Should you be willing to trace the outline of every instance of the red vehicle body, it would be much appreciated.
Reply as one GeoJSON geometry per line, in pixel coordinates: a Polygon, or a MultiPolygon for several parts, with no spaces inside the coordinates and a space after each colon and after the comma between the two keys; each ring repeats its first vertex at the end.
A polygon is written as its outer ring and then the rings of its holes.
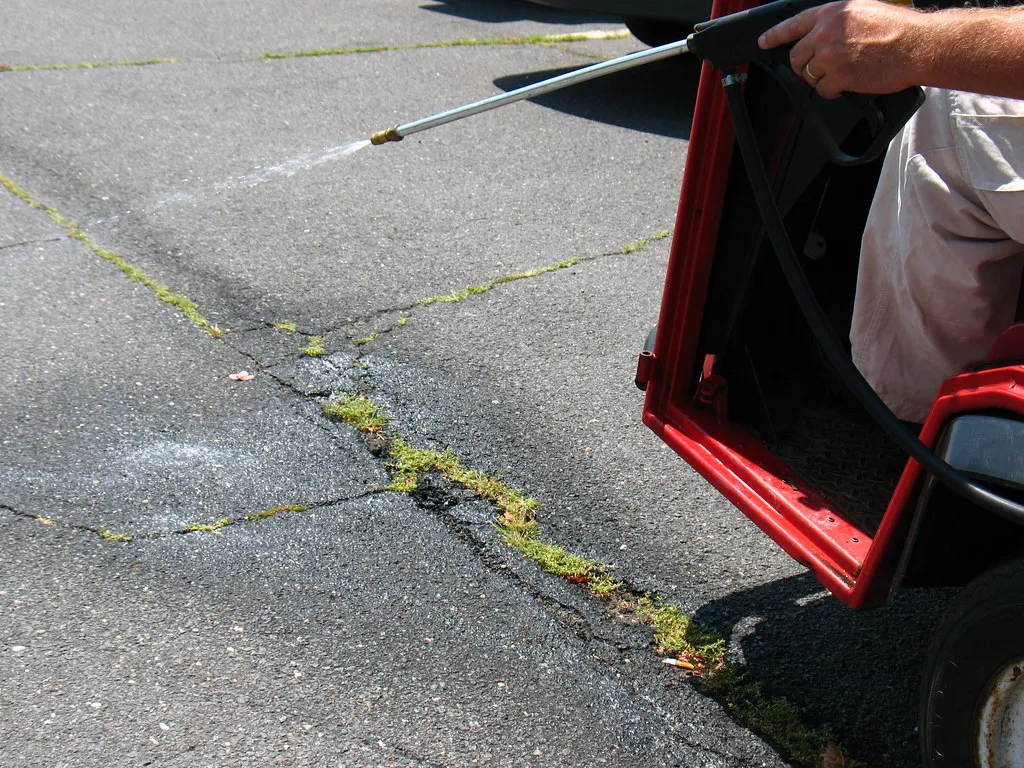
{"type": "MultiPolygon", "coordinates": [[[[642,420],[792,557],[809,568],[838,599],[855,610],[884,604],[900,586],[963,585],[982,579],[953,609],[933,649],[922,691],[922,744],[925,765],[1024,765],[1024,682],[1016,686],[1024,656],[1024,528],[945,489],[898,449],[837,383],[834,369],[821,357],[771,252],[736,145],[736,135],[719,73],[706,62],[702,71],[657,334],[640,358],[636,380],[647,392],[642,420]],[[950,681],[949,669],[973,670],[972,682],[950,681]]],[[[881,160],[849,169],[829,162],[778,84],[752,66],[742,90],[780,210],[806,276],[838,336],[848,337],[860,238],[881,160]]],[[[1024,326],[1014,326],[1001,337],[983,366],[946,380],[920,433],[920,440],[971,480],[1019,502],[1024,476],[1017,460],[1024,452],[1024,326]]],[[[746,0],[715,0],[714,18],[756,5],[746,0]]]]}

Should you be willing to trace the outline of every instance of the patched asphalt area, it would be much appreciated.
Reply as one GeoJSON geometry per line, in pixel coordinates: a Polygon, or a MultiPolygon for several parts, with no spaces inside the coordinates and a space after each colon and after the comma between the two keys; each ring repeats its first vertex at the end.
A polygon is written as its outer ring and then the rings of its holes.
{"type": "MultiPolygon", "coordinates": [[[[229,378],[254,366],[252,361],[183,320],[176,310],[155,300],[149,289],[131,282],[76,240],[46,240],[5,248],[6,279],[0,286],[0,309],[8,332],[0,342],[4,364],[0,408],[3,420],[2,504],[21,513],[44,517],[65,524],[133,536],[181,530],[186,526],[242,518],[280,505],[321,504],[359,495],[387,477],[351,430],[336,430],[324,424],[314,403],[297,398],[293,390],[264,374],[246,382],[229,378]]],[[[48,218],[23,205],[21,219],[48,218]]],[[[334,376],[338,389],[349,382],[342,371],[334,376]]]]}

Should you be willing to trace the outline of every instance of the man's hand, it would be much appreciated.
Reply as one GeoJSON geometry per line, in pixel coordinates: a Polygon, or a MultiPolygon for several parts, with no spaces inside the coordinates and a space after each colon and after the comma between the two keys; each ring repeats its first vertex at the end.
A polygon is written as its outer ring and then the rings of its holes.
{"type": "Polygon", "coordinates": [[[893,5],[875,0],[842,0],[806,10],[766,31],[759,39],[760,48],[768,49],[796,41],[790,53],[790,62],[795,72],[810,83],[824,97],[835,98],[845,91],[880,94],[896,92],[921,82],[912,64],[918,28],[917,21],[923,14],[908,7],[893,5]]]}

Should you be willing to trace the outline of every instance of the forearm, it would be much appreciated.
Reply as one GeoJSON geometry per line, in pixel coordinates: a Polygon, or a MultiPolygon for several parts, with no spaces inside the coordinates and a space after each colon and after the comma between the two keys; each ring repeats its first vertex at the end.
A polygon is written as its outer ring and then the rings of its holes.
{"type": "Polygon", "coordinates": [[[793,42],[789,57],[794,70],[829,98],[846,91],[869,93],[891,93],[917,84],[1024,99],[1024,7],[989,9],[957,9],[928,12],[875,0],[843,0],[808,9],[768,30],[758,42],[765,49],[793,42]]]}
{"type": "Polygon", "coordinates": [[[905,50],[908,79],[916,84],[1018,98],[1024,98],[1024,8],[1000,8],[996,9],[958,9],[933,12],[915,13],[908,21],[905,50]]]}

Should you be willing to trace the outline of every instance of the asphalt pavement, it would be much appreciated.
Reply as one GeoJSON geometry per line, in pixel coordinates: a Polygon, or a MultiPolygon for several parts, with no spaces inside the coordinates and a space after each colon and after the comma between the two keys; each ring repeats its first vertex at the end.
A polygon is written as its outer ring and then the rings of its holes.
{"type": "Polygon", "coordinates": [[[388,410],[391,434],[417,447],[446,451],[539,501],[543,535],[567,550],[609,564],[630,587],[669,599],[730,640],[732,653],[769,692],[792,700],[812,727],[828,727],[852,757],[874,766],[914,766],[917,671],[939,604],[930,596],[909,594],[890,607],[862,615],[844,609],[640,424],[642,396],[632,385],[636,354],[656,317],[684,162],[696,82],[693,63],[672,61],[649,65],[377,147],[342,151],[372,132],[641,47],[612,16],[565,12],[516,0],[298,2],[37,3],[8,0],[0,33],[0,360],[0,764],[7,766],[636,766],[782,766],[787,756],[659,658],[649,628],[626,621],[580,586],[550,575],[501,542],[490,502],[448,489],[443,503],[391,490],[387,462],[354,427],[325,418],[321,405],[336,393],[363,393],[388,410]],[[583,31],[597,34],[567,43],[537,38],[583,31]]]}

